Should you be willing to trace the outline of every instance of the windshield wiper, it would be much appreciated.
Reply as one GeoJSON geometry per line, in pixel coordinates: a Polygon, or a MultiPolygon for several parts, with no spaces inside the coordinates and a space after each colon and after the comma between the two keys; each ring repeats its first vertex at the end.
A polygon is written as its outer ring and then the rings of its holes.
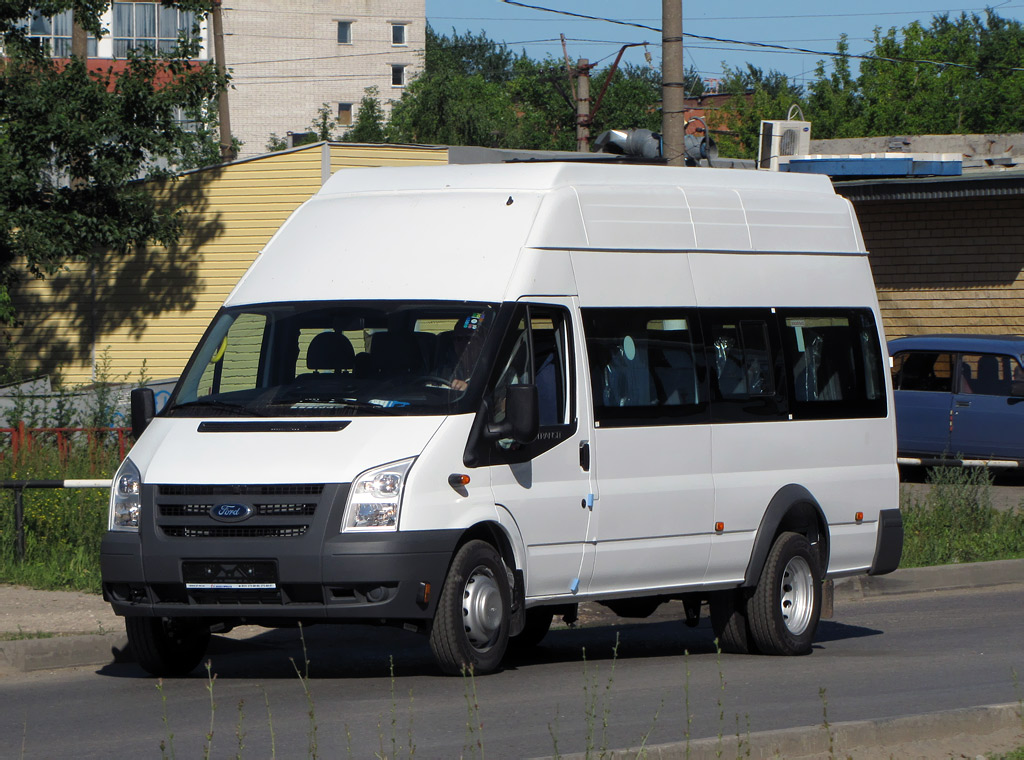
{"type": "Polygon", "coordinates": [[[238,416],[253,416],[262,417],[267,415],[244,405],[217,400],[207,399],[201,399],[192,401],[177,403],[167,411],[172,414],[176,411],[181,409],[198,408],[206,408],[229,412],[238,416]]]}

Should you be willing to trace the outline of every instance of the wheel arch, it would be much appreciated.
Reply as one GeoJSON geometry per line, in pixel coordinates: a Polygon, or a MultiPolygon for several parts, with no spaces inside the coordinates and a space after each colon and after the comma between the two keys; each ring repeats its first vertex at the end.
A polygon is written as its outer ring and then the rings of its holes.
{"type": "Polygon", "coordinates": [[[830,549],[828,523],[818,502],[806,488],[797,484],[788,484],[777,491],[770,501],[763,515],[755,537],[752,551],[744,576],[743,587],[756,587],[771,548],[779,534],[786,531],[792,531],[804,535],[816,551],[822,578],[827,571],[830,549]]]}

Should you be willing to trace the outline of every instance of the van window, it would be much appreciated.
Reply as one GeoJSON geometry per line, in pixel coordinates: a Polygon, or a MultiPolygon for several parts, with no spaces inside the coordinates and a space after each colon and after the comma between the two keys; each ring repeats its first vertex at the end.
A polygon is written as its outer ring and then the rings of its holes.
{"type": "Polygon", "coordinates": [[[944,393],[953,393],[953,371],[954,361],[952,353],[924,351],[910,351],[894,354],[892,373],[894,390],[939,392],[944,393]]]}
{"type": "Polygon", "coordinates": [[[767,421],[773,419],[784,419],[786,414],[786,397],[777,325],[770,309],[709,309],[701,311],[711,390],[711,419],[715,422],[767,421]]]}
{"type": "Polygon", "coordinates": [[[609,426],[635,426],[707,421],[708,396],[705,370],[699,339],[699,324],[694,311],[668,308],[590,308],[582,310],[597,425],[609,426]]]}
{"type": "Polygon", "coordinates": [[[873,316],[869,310],[787,310],[779,310],[789,376],[792,387],[791,407],[794,418],[823,418],[885,416],[886,406],[881,351],[873,316]]]}
{"type": "Polygon", "coordinates": [[[370,301],[366,302],[273,304],[222,309],[196,350],[165,412],[171,415],[323,416],[449,414],[475,411],[482,395],[483,377],[475,383],[468,382],[476,373],[498,311],[495,305],[473,303],[370,301]]]}
{"type": "Polygon", "coordinates": [[[504,402],[509,385],[524,383],[536,384],[538,391],[538,409],[541,428],[570,423],[574,411],[570,409],[569,371],[568,315],[563,310],[552,307],[530,305],[519,307],[496,363],[497,376],[489,391],[492,422],[499,423],[504,420],[504,402]]]}

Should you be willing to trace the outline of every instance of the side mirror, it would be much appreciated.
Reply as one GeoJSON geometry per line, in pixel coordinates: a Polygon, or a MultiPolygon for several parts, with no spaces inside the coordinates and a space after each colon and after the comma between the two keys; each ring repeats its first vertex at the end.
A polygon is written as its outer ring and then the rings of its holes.
{"type": "Polygon", "coordinates": [[[155,397],[152,388],[138,388],[131,391],[130,397],[132,434],[137,441],[155,415],[155,397]]]}
{"type": "Polygon", "coordinates": [[[505,419],[497,425],[488,426],[485,437],[492,440],[510,438],[520,444],[530,443],[536,438],[539,427],[539,407],[537,386],[532,384],[516,384],[508,387],[506,392],[505,419]]]}

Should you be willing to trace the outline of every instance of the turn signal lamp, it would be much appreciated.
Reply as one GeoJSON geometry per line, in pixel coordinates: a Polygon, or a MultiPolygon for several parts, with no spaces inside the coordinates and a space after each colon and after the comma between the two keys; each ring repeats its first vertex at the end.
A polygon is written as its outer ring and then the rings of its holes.
{"type": "Polygon", "coordinates": [[[715,530],[718,534],[724,531],[724,522],[719,521],[715,523],[715,530]]]}
{"type": "Polygon", "coordinates": [[[855,513],[855,521],[858,523],[862,522],[864,518],[864,516],[863,512],[859,511],[855,513]]]}

